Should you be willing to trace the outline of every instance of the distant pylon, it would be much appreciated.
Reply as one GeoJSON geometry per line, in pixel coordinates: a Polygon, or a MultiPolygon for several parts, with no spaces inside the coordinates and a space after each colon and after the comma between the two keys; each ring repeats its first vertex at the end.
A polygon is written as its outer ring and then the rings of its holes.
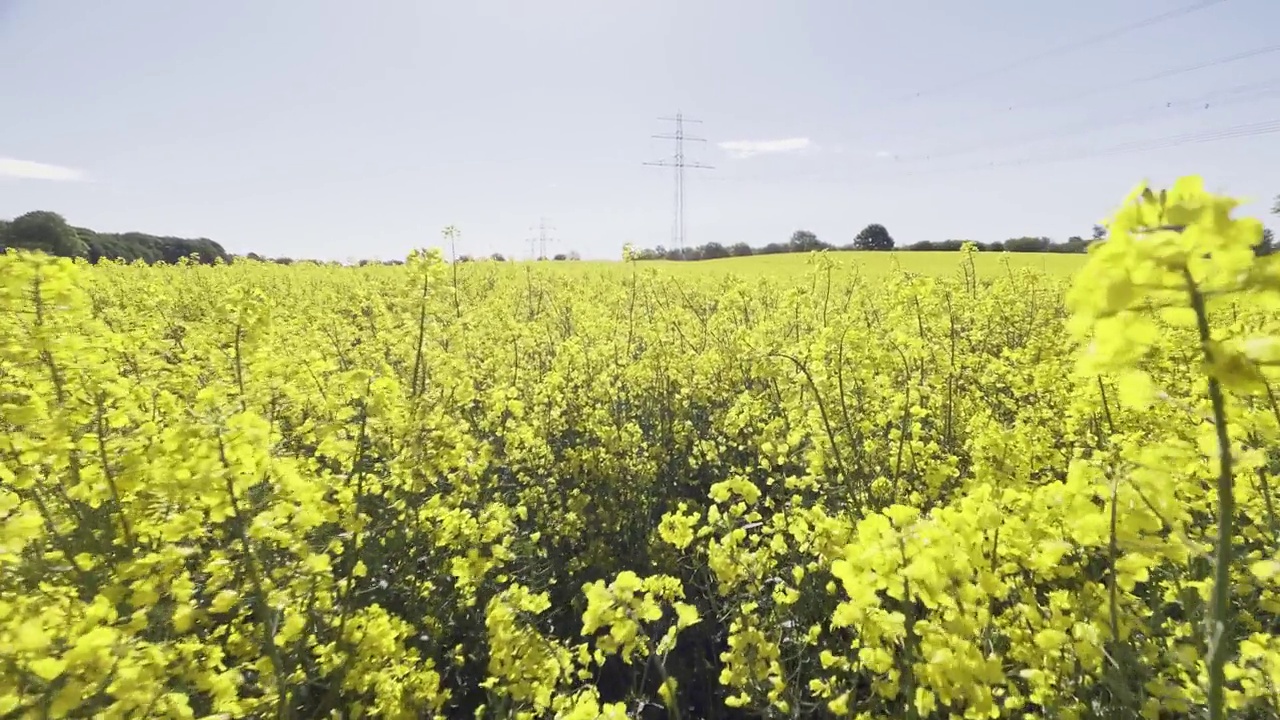
{"type": "Polygon", "coordinates": [[[646,165],[673,168],[675,184],[674,213],[672,231],[672,243],[679,254],[683,257],[686,239],[684,211],[685,205],[684,174],[685,168],[706,169],[715,169],[711,166],[685,160],[684,141],[706,142],[704,138],[690,137],[685,134],[684,127],[685,122],[701,123],[701,121],[685,117],[681,111],[672,118],[658,118],[664,121],[671,121],[675,123],[675,130],[674,134],[654,135],[654,138],[670,140],[674,141],[675,153],[670,159],[643,163],[646,165]]]}
{"type": "Polygon", "coordinates": [[[548,231],[556,229],[548,225],[545,218],[540,218],[539,224],[530,230],[538,232],[535,236],[529,238],[531,259],[535,260],[547,258],[547,247],[548,243],[554,243],[556,240],[548,235],[548,231]]]}

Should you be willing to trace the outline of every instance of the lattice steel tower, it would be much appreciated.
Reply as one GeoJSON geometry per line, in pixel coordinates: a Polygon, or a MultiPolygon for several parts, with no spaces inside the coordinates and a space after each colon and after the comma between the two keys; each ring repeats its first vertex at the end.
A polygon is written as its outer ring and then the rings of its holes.
{"type": "Polygon", "coordinates": [[[643,163],[646,165],[673,168],[675,185],[673,226],[672,227],[672,244],[683,258],[686,238],[684,212],[685,205],[684,172],[685,168],[704,169],[715,169],[711,166],[687,161],[685,157],[684,145],[685,141],[705,142],[704,138],[692,137],[685,134],[684,123],[701,123],[701,121],[685,117],[682,112],[678,112],[674,117],[658,118],[664,121],[674,122],[676,131],[672,134],[653,135],[654,138],[674,141],[675,154],[669,159],[643,163]]]}

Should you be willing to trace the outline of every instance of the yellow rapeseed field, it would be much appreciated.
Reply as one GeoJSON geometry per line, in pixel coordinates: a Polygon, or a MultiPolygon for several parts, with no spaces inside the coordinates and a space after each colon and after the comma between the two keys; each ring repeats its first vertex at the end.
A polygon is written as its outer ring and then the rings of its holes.
{"type": "MultiPolygon", "coordinates": [[[[943,277],[962,272],[961,256],[954,252],[916,251],[884,252],[829,251],[827,255],[840,270],[874,276],[901,273],[915,273],[943,277]]],[[[813,264],[810,255],[790,254],[762,255],[694,262],[648,261],[641,263],[642,267],[655,267],[674,274],[708,272],[779,278],[793,278],[810,273],[813,264]]],[[[980,277],[987,277],[1013,269],[1035,269],[1052,275],[1069,276],[1083,266],[1085,258],[1078,254],[1054,253],[979,253],[974,258],[974,269],[980,277]]]]}
{"type": "Polygon", "coordinates": [[[1110,237],[1086,257],[854,253],[690,263],[445,264],[436,252],[416,252],[403,267],[87,264],[11,252],[0,257],[0,717],[957,718],[1273,718],[1280,714],[1280,530],[1273,489],[1280,474],[1280,263],[1253,255],[1261,227],[1188,178],[1166,193],[1135,192],[1109,222],[1110,237]]]}
{"type": "MultiPolygon", "coordinates": [[[[689,262],[671,261],[640,261],[638,268],[658,270],[664,275],[682,278],[711,275],[761,279],[798,281],[811,278],[815,257],[809,254],[785,253],[689,262]]],[[[963,274],[968,261],[960,253],[926,251],[875,252],[829,251],[823,255],[830,260],[834,278],[856,275],[871,277],[907,273],[944,277],[956,277],[963,274]]],[[[1031,269],[1068,279],[1084,265],[1085,257],[1079,254],[1055,253],[999,253],[974,254],[971,267],[979,278],[988,278],[1014,270],[1031,269]]],[[[533,264],[550,272],[569,274],[618,275],[628,270],[616,262],[591,261],[514,263],[518,268],[533,264]]]]}

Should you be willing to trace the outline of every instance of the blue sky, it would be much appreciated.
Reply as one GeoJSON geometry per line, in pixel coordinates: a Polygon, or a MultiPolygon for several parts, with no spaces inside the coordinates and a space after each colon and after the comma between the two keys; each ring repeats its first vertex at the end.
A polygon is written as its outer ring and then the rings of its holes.
{"type": "Polygon", "coordinates": [[[670,244],[673,181],[668,171],[641,164],[670,154],[669,144],[649,136],[671,130],[656,118],[680,110],[703,121],[688,155],[716,168],[687,174],[687,241],[765,244],[805,227],[829,242],[846,243],[868,222],[884,223],[898,241],[1086,234],[1140,179],[1166,184],[1180,174],[1201,173],[1212,188],[1252,198],[1248,212],[1264,213],[1279,190],[1280,73],[1280,1],[1229,0],[1071,51],[1038,54],[1192,4],[1195,0],[947,1],[565,0],[375,0],[225,0],[221,2],[0,0],[0,218],[46,208],[93,229],[211,237],[233,252],[331,259],[403,257],[413,246],[438,245],[444,225],[461,229],[460,252],[527,255],[530,228],[546,217],[559,241],[549,249],[614,259],[624,243],[670,244]]]}

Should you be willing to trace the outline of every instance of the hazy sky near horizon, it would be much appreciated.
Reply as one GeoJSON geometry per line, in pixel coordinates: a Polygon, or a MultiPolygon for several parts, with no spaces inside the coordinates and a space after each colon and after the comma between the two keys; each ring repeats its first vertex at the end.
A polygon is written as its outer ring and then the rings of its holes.
{"type": "Polygon", "coordinates": [[[623,244],[671,244],[672,173],[641,164],[671,155],[670,143],[649,137],[673,129],[657,118],[681,111],[704,122],[687,129],[709,141],[688,145],[689,158],[716,167],[687,173],[687,241],[764,245],[806,228],[828,242],[847,243],[868,222],[884,223],[899,243],[954,238],[997,240],[1020,235],[1086,236],[1139,179],[1165,185],[1181,174],[1201,173],[1210,187],[1250,198],[1246,211],[1262,215],[1280,190],[1280,9],[1278,0],[1082,0],[1072,3],[934,0],[765,2],[761,0],[533,1],[143,0],[0,0],[0,218],[46,208],[93,229],[213,238],[232,252],[325,259],[402,258],[412,247],[440,245],[444,225],[460,228],[459,252],[527,256],[530,230],[545,216],[559,241],[548,250],[616,259],[623,244]],[[1204,8],[1095,41],[1098,36],[1198,3],[1204,8]]]}

